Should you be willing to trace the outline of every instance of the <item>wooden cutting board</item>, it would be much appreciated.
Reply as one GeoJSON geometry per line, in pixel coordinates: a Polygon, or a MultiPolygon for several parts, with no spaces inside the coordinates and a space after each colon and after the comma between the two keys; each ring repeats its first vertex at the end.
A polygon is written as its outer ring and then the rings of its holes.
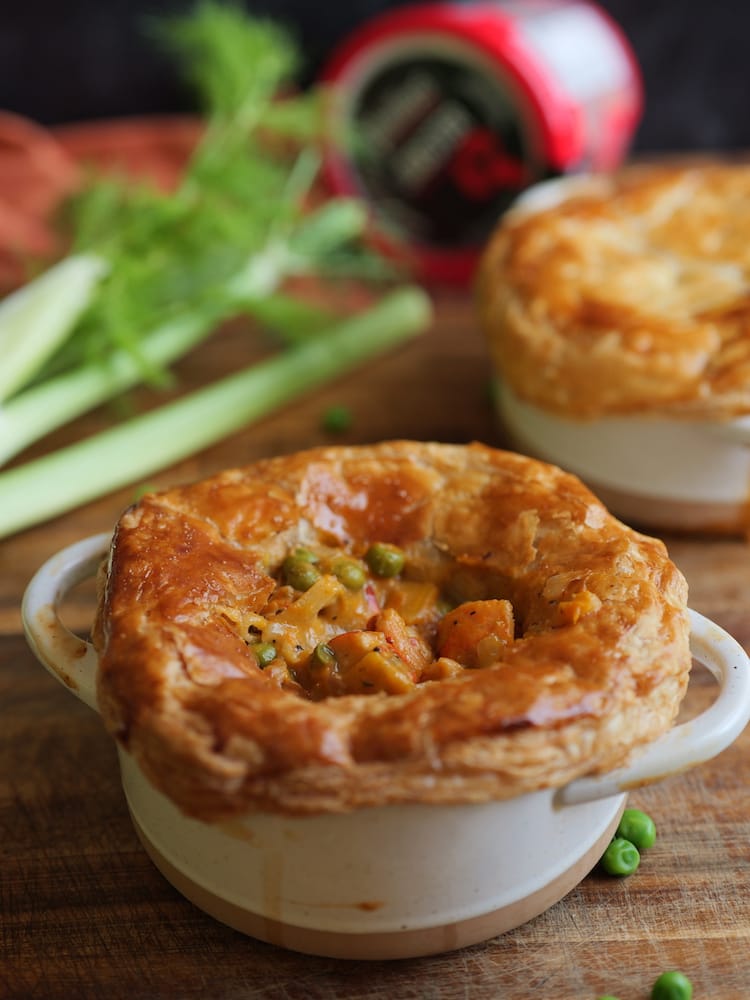
{"type": "MultiPolygon", "coordinates": [[[[133,831],[119,782],[115,752],[97,717],[47,675],[29,651],[21,633],[19,602],[28,579],[44,560],[66,544],[110,527],[134,493],[129,487],[0,544],[0,998],[157,998],[375,1000],[480,998],[590,1000],[609,992],[624,1000],[645,1000],[658,972],[679,967],[693,980],[696,1000],[747,1000],[750,992],[750,730],[714,761],[632,795],[631,802],[651,812],[660,836],[634,877],[617,881],[594,872],[562,902],[520,929],[460,952],[412,961],[356,964],[291,954],[246,938],[218,924],[179,896],[149,862],[133,831]]],[[[504,444],[489,403],[487,358],[467,291],[437,294],[435,327],[415,341],[154,478],[159,486],[204,476],[224,467],[333,440],[357,443],[395,437],[504,444]],[[335,438],[321,430],[321,414],[334,402],[351,408],[352,428],[335,438]]],[[[745,541],[668,537],[670,552],[689,580],[692,606],[715,620],[750,649],[750,558],[745,541]]],[[[252,361],[252,340],[239,328],[199,350],[180,367],[180,387],[187,390],[252,361]]],[[[91,619],[93,596],[89,587],[76,594],[65,611],[71,626],[86,629],[91,619]]],[[[104,409],[81,420],[45,444],[48,448],[106,425],[111,417],[104,409]]],[[[694,711],[711,701],[713,686],[701,671],[690,688],[689,707],[694,711]]]]}

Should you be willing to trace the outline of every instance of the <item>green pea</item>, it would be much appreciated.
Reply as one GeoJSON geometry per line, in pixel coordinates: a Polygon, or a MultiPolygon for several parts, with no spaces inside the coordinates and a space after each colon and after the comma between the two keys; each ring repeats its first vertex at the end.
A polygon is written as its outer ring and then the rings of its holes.
{"type": "Polygon", "coordinates": [[[601,859],[600,864],[604,871],[611,875],[620,876],[627,876],[633,874],[638,868],[640,861],[640,854],[634,844],[622,837],[615,837],[608,846],[601,859]]]}
{"type": "Polygon", "coordinates": [[[252,645],[251,649],[255,656],[261,669],[269,665],[277,657],[277,651],[275,647],[272,643],[259,642],[252,645]]]}
{"type": "Polygon", "coordinates": [[[381,577],[393,577],[398,575],[403,569],[405,562],[405,554],[401,549],[394,545],[386,543],[376,542],[369,547],[365,555],[365,561],[373,573],[381,577]]]}
{"type": "Polygon", "coordinates": [[[678,971],[668,971],[661,974],[654,983],[651,993],[651,1000],[691,1000],[693,993],[692,983],[684,974],[678,971]]]}
{"type": "Polygon", "coordinates": [[[287,557],[282,566],[282,572],[285,583],[297,590],[306,591],[321,577],[312,560],[302,555],[298,551],[287,557]]]}
{"type": "Polygon", "coordinates": [[[352,414],[348,407],[340,404],[329,406],[324,413],[322,419],[322,426],[324,430],[330,433],[341,433],[349,429],[352,423],[352,414]]]}
{"type": "Polygon", "coordinates": [[[337,579],[349,589],[354,590],[358,590],[362,588],[366,581],[366,572],[362,565],[354,559],[342,558],[333,561],[332,570],[337,579]]]}
{"type": "Polygon", "coordinates": [[[317,563],[319,558],[317,554],[311,550],[303,547],[298,547],[292,552],[292,557],[313,563],[317,563]]]}
{"type": "Polygon", "coordinates": [[[319,643],[312,652],[310,664],[312,668],[331,667],[336,664],[336,657],[332,648],[324,643],[319,643]]]}
{"type": "Polygon", "coordinates": [[[624,812],[617,830],[616,836],[627,839],[636,846],[639,851],[652,847],[656,840],[656,828],[653,819],[643,811],[633,808],[628,808],[624,812]]]}

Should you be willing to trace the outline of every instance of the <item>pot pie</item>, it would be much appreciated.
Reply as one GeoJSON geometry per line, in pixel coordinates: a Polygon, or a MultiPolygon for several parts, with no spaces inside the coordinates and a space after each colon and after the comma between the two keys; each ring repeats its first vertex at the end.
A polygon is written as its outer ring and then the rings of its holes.
{"type": "Polygon", "coordinates": [[[551,465],[485,446],[392,441],[369,446],[321,448],[265,460],[189,485],[147,495],[122,514],[100,577],[100,598],[92,639],[99,655],[98,702],[106,726],[152,783],[189,815],[211,822],[257,809],[292,814],[333,812],[397,802],[466,803],[506,798],[623,765],[633,752],[671,727],[686,687],[691,663],[685,581],[661,543],[619,523],[578,479],[551,465]]]}
{"type": "Polygon", "coordinates": [[[612,176],[596,176],[572,182],[570,196],[546,209],[528,212],[522,204],[503,219],[489,243],[478,272],[478,304],[497,373],[521,400],[565,417],[587,419],[616,414],[653,413],[696,419],[724,420],[750,411],[750,167],[709,161],[694,166],[630,167],[612,176]]]}

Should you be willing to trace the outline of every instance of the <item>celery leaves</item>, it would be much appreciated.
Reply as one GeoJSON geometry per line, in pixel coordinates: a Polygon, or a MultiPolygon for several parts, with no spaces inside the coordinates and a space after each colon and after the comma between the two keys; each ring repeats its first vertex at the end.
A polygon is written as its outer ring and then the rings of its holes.
{"type": "Polygon", "coordinates": [[[91,178],[67,204],[62,223],[70,237],[70,255],[0,303],[0,465],[49,432],[138,383],[170,384],[172,363],[216,331],[222,321],[244,312],[278,334],[278,356],[249,369],[240,381],[210,386],[158,417],[159,407],[147,419],[166,428],[172,412],[195,429],[195,439],[176,453],[169,435],[155,433],[149,440],[148,459],[138,462],[140,443],[151,424],[137,417],[78,445],[0,473],[0,538],[172,462],[300,393],[422,329],[429,322],[429,301],[421,290],[405,286],[350,322],[289,292],[288,280],[308,276],[331,282],[344,275],[391,286],[396,275],[366,241],[367,213],[361,202],[343,198],[321,199],[317,190],[323,137],[322,96],[315,88],[298,94],[290,87],[302,59],[292,36],[276,23],[251,17],[237,6],[204,0],[189,14],[151,24],[153,38],[179,62],[204,114],[202,133],[173,190],[112,176],[91,178]],[[83,454],[96,475],[76,486],[76,455],[83,454]],[[23,503],[32,494],[58,495],[57,507],[23,503]],[[253,392],[254,402],[239,406],[237,393],[253,392]],[[358,348],[352,338],[367,334],[358,348]]]}

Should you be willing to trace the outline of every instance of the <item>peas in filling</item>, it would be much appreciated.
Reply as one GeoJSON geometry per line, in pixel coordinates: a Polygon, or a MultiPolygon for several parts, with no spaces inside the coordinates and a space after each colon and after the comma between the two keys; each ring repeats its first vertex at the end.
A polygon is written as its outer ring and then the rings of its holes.
{"type": "Polygon", "coordinates": [[[285,583],[297,590],[306,591],[320,578],[320,572],[316,566],[317,558],[306,550],[297,549],[284,560],[282,567],[282,575],[285,583]]]}
{"type": "Polygon", "coordinates": [[[367,576],[365,569],[359,562],[353,559],[343,557],[338,559],[334,560],[331,568],[333,573],[344,586],[351,590],[358,590],[362,588],[366,582],[367,576]]]}
{"type": "Polygon", "coordinates": [[[251,621],[253,655],[272,681],[278,679],[314,699],[354,693],[405,693],[418,684],[456,675],[463,669],[490,667],[501,659],[504,648],[514,641],[515,627],[512,607],[508,599],[492,597],[477,586],[472,588],[473,599],[462,603],[448,598],[455,577],[447,578],[419,553],[413,559],[405,549],[389,542],[377,541],[351,549],[323,544],[308,548],[301,544],[289,550],[275,574],[277,586],[251,621]],[[289,672],[289,679],[282,675],[281,664],[289,672]]]}
{"type": "Polygon", "coordinates": [[[365,554],[365,560],[370,569],[376,576],[388,578],[397,576],[403,570],[405,563],[405,554],[401,549],[394,545],[386,543],[376,542],[371,545],[365,554]]]}

